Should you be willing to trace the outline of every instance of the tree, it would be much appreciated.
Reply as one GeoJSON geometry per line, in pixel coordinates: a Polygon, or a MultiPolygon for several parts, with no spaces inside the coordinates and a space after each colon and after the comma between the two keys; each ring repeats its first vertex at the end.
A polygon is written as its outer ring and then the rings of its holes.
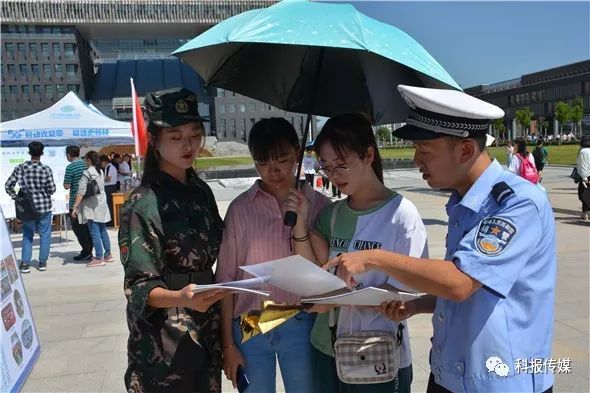
{"type": "Polygon", "coordinates": [[[506,127],[504,123],[504,118],[500,118],[502,119],[496,119],[494,120],[492,125],[495,132],[495,138],[496,146],[498,146],[500,137],[501,135],[503,139],[507,139],[505,137],[506,127]]]}
{"type": "Polygon", "coordinates": [[[561,141],[562,125],[570,120],[571,116],[571,108],[566,102],[558,101],[555,107],[555,116],[559,124],[559,141],[561,141]]]}
{"type": "MultiPolygon", "coordinates": [[[[576,127],[577,128],[581,121],[583,116],[583,102],[581,97],[577,97],[573,102],[570,108],[570,117],[569,119],[576,127]]],[[[580,129],[575,131],[575,134],[579,130],[581,135],[581,127],[580,129]]]]}
{"type": "Polygon", "coordinates": [[[530,126],[532,118],[535,114],[530,110],[529,106],[524,108],[516,111],[515,113],[515,117],[517,121],[517,122],[523,129],[525,135],[528,134],[528,130],[530,126]]]}
{"type": "Polygon", "coordinates": [[[381,141],[381,145],[385,145],[388,140],[391,133],[391,131],[386,127],[379,127],[376,132],[376,134],[378,142],[381,141]]]}

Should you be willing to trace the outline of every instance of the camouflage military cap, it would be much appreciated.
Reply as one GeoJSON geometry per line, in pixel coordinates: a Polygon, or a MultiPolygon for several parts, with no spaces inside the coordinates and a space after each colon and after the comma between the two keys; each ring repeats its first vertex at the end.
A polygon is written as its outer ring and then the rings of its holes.
{"type": "MultiPolygon", "coordinates": [[[[198,112],[198,104],[197,95],[193,92],[185,88],[172,88],[174,89],[162,90],[148,93],[145,97],[144,106],[147,112],[150,125],[154,125],[158,127],[174,127],[193,122],[201,122],[209,120],[200,116],[198,112]]],[[[148,130],[152,128],[148,126],[148,130]]]]}

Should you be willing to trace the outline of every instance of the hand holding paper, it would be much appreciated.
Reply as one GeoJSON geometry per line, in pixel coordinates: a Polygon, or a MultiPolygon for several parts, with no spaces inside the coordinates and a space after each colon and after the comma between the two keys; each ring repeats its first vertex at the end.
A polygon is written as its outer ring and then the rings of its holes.
{"type": "MultiPolygon", "coordinates": [[[[239,267],[247,272],[257,277],[270,277],[270,284],[277,287],[302,297],[302,303],[369,306],[380,306],[382,302],[397,301],[408,301],[421,295],[400,291],[390,286],[384,286],[380,288],[370,287],[352,291],[348,288],[344,281],[299,255],[284,258],[255,265],[239,267]]],[[[343,254],[342,256],[361,254],[360,253],[343,254]]],[[[358,258],[355,256],[352,260],[355,264],[358,258]]],[[[349,276],[349,283],[352,282],[352,276],[349,276]]]]}
{"type": "Polygon", "coordinates": [[[233,292],[245,292],[252,293],[264,296],[269,296],[269,291],[259,290],[266,285],[270,281],[270,277],[266,276],[249,279],[222,283],[195,286],[194,293],[198,293],[215,290],[230,290],[233,292]]]}

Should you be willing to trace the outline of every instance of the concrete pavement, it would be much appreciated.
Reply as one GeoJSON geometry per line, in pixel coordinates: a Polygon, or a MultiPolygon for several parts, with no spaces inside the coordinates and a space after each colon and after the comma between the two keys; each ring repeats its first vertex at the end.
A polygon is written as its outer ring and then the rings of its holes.
{"type": "MultiPolygon", "coordinates": [[[[126,366],[126,350],[127,330],[125,316],[125,299],[122,292],[122,268],[118,262],[97,268],[86,268],[85,264],[72,262],[71,258],[78,253],[79,249],[70,230],[68,243],[60,243],[55,232],[47,272],[40,272],[34,269],[24,279],[42,349],[41,355],[22,391],[124,392],[123,377],[126,366]]],[[[557,374],[556,392],[590,392],[589,367],[589,259],[590,223],[579,221],[579,205],[575,186],[568,177],[571,169],[548,167],[545,172],[544,183],[554,208],[558,241],[558,275],[556,292],[553,358],[571,358],[572,374],[557,374]]],[[[429,190],[416,170],[398,170],[386,172],[386,185],[396,189],[416,204],[423,218],[428,230],[430,255],[436,258],[443,257],[447,222],[444,207],[448,194],[429,190]]],[[[425,392],[428,375],[428,353],[432,328],[429,316],[416,316],[409,321],[413,356],[414,372],[413,392],[425,392]]],[[[251,184],[252,179],[228,179],[210,182],[223,217],[230,202],[251,184]]],[[[17,256],[20,259],[21,234],[11,236],[17,256]]],[[[110,232],[114,255],[118,255],[115,230],[110,232]]],[[[231,391],[231,384],[224,380],[224,391],[231,391]]],[[[277,376],[279,391],[283,390],[277,376]]],[[[38,255],[38,245],[32,255],[38,255]]]]}

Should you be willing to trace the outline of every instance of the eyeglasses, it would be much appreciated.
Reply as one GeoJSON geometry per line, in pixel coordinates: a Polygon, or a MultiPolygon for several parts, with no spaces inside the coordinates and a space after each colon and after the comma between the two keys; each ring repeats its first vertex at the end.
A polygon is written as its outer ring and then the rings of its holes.
{"type": "Polygon", "coordinates": [[[321,175],[328,178],[332,178],[336,176],[341,178],[345,178],[349,176],[350,169],[353,168],[360,158],[358,156],[353,162],[353,163],[348,166],[342,165],[337,166],[332,169],[331,170],[325,167],[321,166],[318,171],[321,175]]]}

